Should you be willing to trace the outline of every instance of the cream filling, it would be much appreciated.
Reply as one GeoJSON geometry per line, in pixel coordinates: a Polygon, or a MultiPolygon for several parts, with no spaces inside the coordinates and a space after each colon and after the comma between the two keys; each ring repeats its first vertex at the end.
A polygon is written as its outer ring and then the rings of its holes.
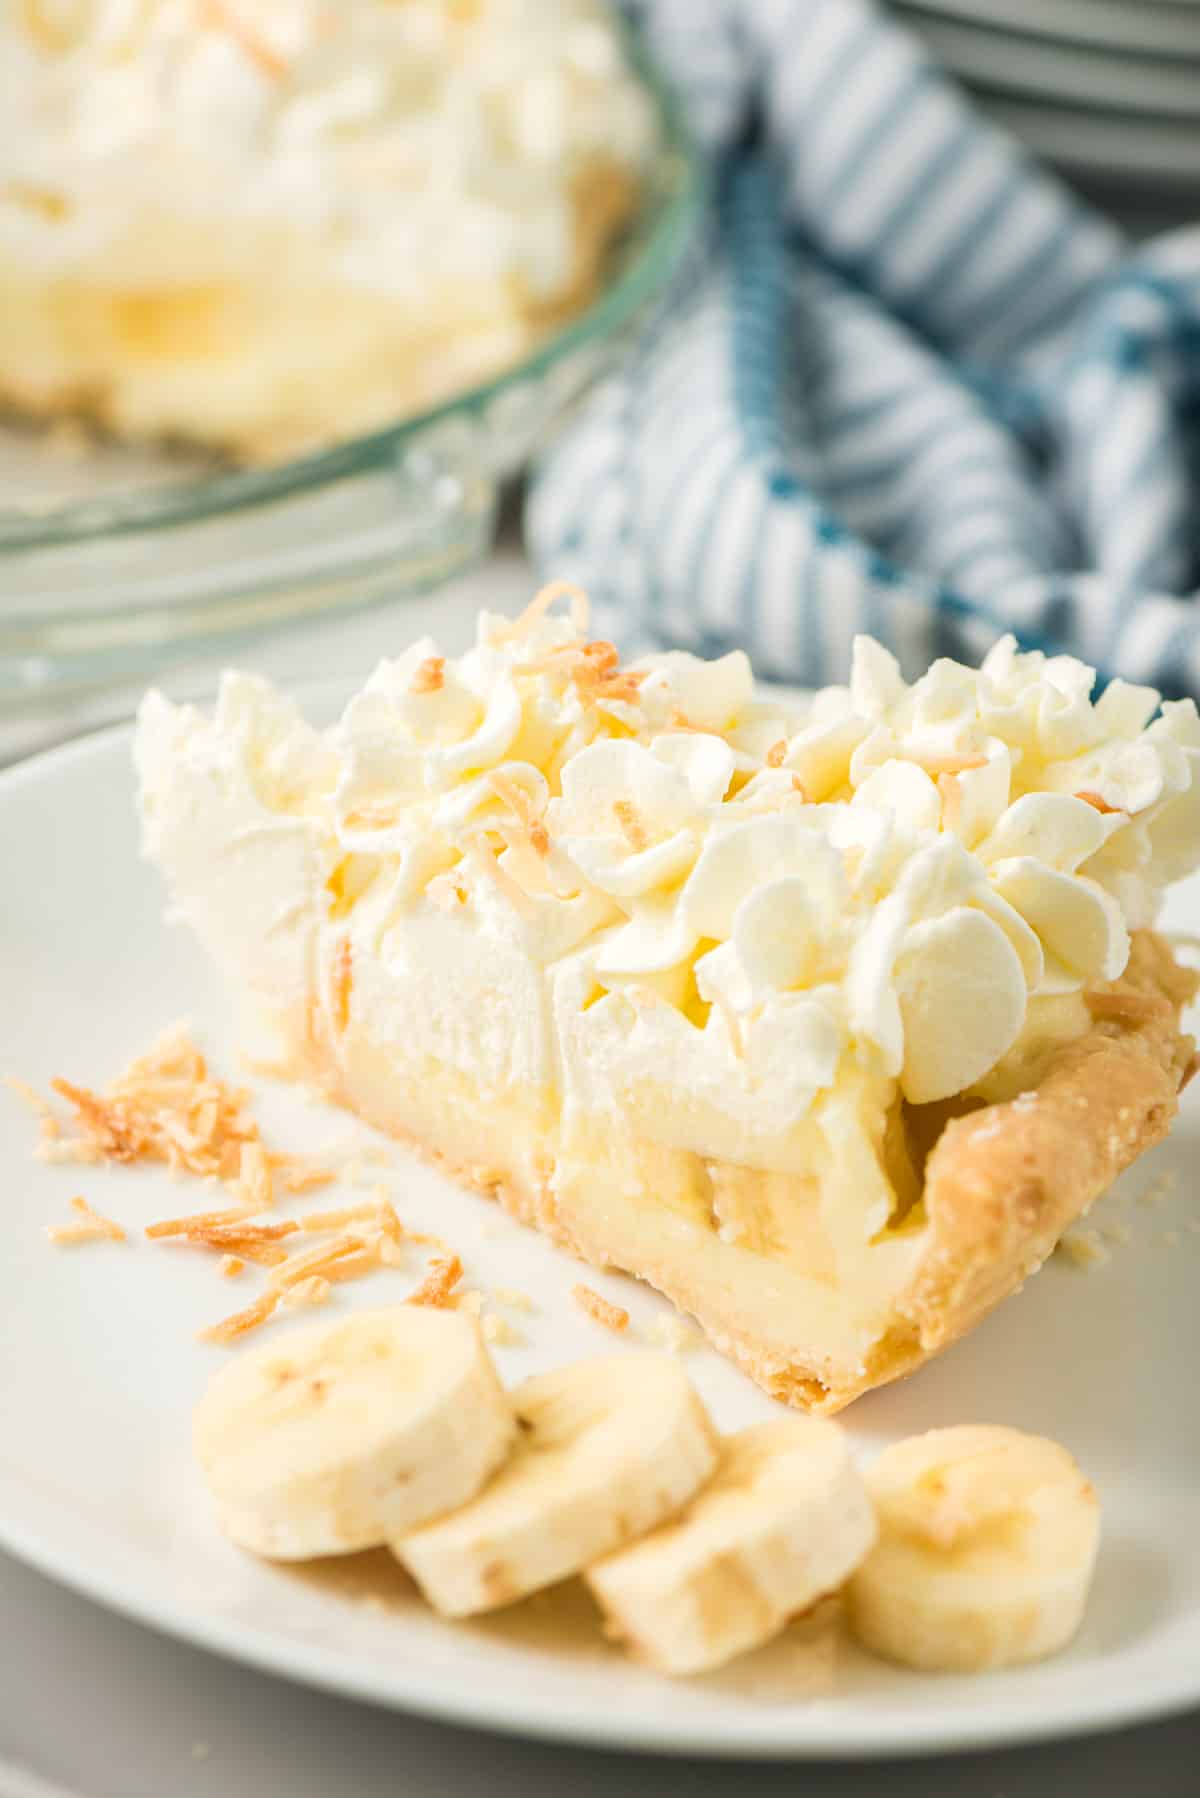
{"type": "Polygon", "coordinates": [[[881,1161],[890,1082],[870,1096],[850,1083],[826,1096],[814,1114],[769,1137],[746,1130],[746,1090],[729,1102],[671,1079],[630,1085],[598,1104],[595,1083],[582,1097],[574,1057],[588,1057],[588,1031],[580,1028],[562,1055],[555,1078],[536,1079],[553,1066],[555,1042],[548,1008],[539,1015],[532,982],[511,1038],[498,1031],[489,1050],[485,1023],[462,1064],[455,1052],[476,1017],[484,1019],[500,968],[487,972],[487,955],[465,956],[454,996],[426,1011],[417,930],[405,966],[351,955],[351,980],[339,982],[341,932],[323,931],[319,1035],[341,1096],[378,1126],[434,1150],[484,1189],[496,1188],[514,1214],[545,1229],[593,1263],[633,1269],[696,1316],[716,1338],[751,1334],[782,1367],[799,1359],[834,1372],[860,1369],[921,1252],[920,1227],[887,1228],[897,1198],[881,1161]]]}

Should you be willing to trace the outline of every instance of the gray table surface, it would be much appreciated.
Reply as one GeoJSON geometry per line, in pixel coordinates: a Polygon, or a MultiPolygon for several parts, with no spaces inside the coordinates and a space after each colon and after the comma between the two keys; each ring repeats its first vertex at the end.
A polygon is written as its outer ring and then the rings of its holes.
{"type": "MultiPolygon", "coordinates": [[[[0,1798],[305,1798],[493,1797],[520,1792],[523,1798],[625,1798],[647,1792],[658,1798],[730,1798],[748,1785],[766,1798],[798,1791],[826,1798],[1083,1798],[1197,1798],[1200,1793],[1200,1712],[1134,1731],[1032,1749],[930,1761],[855,1765],[694,1763],[552,1747],[455,1729],[329,1697],[236,1666],[120,1619],[0,1554],[0,1798]]],[[[286,635],[238,661],[290,684],[319,677],[359,679],[380,655],[397,653],[416,635],[430,630],[453,652],[465,646],[477,608],[514,609],[528,596],[532,577],[511,545],[451,591],[330,627],[286,635]]],[[[195,686],[207,671],[195,665],[171,683],[195,686]]]]}
{"type": "Polygon", "coordinates": [[[4,1648],[0,1700],[0,1798],[327,1798],[494,1798],[510,1793],[527,1798],[625,1798],[645,1793],[664,1798],[731,1798],[749,1786],[764,1798],[799,1792],[827,1798],[1015,1798],[1195,1798],[1200,1789],[1200,1712],[1144,1729],[1032,1749],[941,1760],[859,1765],[698,1763],[547,1746],[455,1729],[333,1698],[235,1666],[119,1619],[0,1555],[0,1603],[4,1648]]]}

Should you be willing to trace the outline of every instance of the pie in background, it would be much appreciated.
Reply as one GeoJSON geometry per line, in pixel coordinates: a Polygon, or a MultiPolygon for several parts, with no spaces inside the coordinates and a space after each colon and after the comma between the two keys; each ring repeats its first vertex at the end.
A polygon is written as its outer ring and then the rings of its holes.
{"type": "Polygon", "coordinates": [[[503,371],[594,296],[614,237],[634,211],[658,129],[652,103],[628,64],[617,25],[597,0],[169,0],[0,0],[0,404],[41,420],[78,416],[126,438],[183,440],[252,462],[274,461],[394,422],[503,371]]]}

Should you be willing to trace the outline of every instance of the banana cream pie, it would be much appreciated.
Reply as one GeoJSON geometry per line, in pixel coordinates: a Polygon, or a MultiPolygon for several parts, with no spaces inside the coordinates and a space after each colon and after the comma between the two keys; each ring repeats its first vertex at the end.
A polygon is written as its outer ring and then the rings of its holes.
{"type": "Polygon", "coordinates": [[[550,589],[516,622],[484,614],[473,649],[453,661],[427,639],[379,667],[333,729],[318,731],[263,680],[227,674],[213,716],[148,696],[135,740],[147,854],[165,874],[175,914],[194,927],[255,1016],[270,1023],[285,1069],[417,1146],[588,1261],[634,1273],[663,1291],[772,1394],[825,1411],[912,1368],[962,1334],[1038,1267],[1070,1224],[1169,1123],[1194,1050],[1179,1015],[1195,984],[1153,928],[1164,888],[1200,863],[1200,722],[1194,705],[1115,681],[1095,700],[1089,668],[999,642],[978,671],[941,660],[911,687],[882,647],[860,638],[848,682],[789,707],[759,694],[741,653],[712,662],[670,652],[622,668],[611,645],[588,640],[581,596],[560,616],[550,589]]]}
{"type": "Polygon", "coordinates": [[[0,402],[41,418],[80,413],[123,435],[182,438],[254,461],[276,459],[424,408],[514,362],[551,326],[587,303],[614,234],[631,213],[657,132],[653,110],[601,0],[270,0],[0,0],[0,402]]]}

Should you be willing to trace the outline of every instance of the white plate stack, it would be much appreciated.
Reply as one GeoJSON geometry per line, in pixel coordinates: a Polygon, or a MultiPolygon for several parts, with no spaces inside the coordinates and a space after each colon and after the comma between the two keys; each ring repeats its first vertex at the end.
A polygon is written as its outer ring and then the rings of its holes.
{"type": "Polygon", "coordinates": [[[1069,173],[1112,190],[1140,189],[1200,204],[1200,0],[911,0],[894,0],[893,11],[928,43],[944,66],[971,91],[984,109],[1036,151],[1069,173]]]}

